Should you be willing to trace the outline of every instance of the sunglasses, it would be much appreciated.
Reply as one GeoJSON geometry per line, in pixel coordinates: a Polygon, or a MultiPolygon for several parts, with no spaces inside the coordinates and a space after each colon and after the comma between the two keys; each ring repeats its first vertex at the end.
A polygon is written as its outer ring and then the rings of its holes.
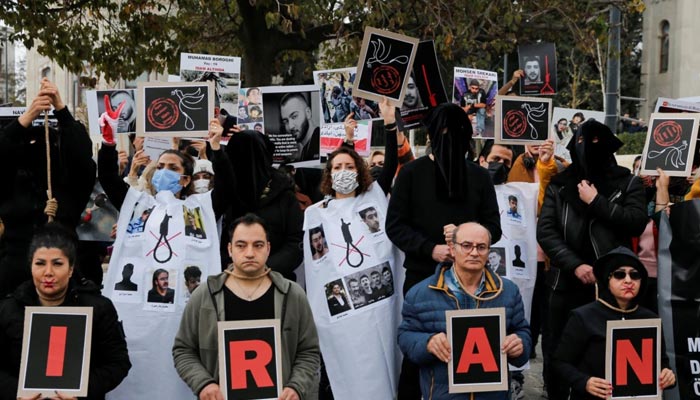
{"type": "Polygon", "coordinates": [[[641,280],[641,275],[638,271],[634,270],[632,270],[628,272],[624,270],[616,270],[611,273],[610,276],[618,280],[622,280],[626,278],[625,277],[629,275],[630,279],[635,281],[640,280],[641,280]]]}

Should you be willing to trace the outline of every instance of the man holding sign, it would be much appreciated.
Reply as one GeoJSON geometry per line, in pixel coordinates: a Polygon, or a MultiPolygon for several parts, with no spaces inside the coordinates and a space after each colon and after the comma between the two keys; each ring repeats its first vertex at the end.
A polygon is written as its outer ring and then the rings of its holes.
{"type": "MultiPolygon", "coordinates": [[[[453,345],[447,340],[445,311],[459,309],[494,308],[505,307],[506,323],[506,336],[499,349],[494,349],[487,345],[479,347],[478,351],[496,356],[501,352],[505,353],[510,364],[521,366],[527,362],[531,346],[531,339],[528,324],[525,319],[522,300],[516,285],[485,268],[491,242],[489,231],[480,224],[471,222],[460,225],[454,232],[449,251],[455,264],[447,262],[438,265],[435,274],[414,286],[406,296],[403,311],[403,320],[399,328],[399,344],[406,357],[420,366],[420,381],[423,398],[442,399],[509,399],[509,393],[505,391],[471,394],[449,395],[448,390],[448,375],[447,364],[452,356],[453,345]]],[[[455,354],[455,363],[463,364],[461,358],[469,355],[466,347],[462,354],[455,354]]]]}
{"type": "MultiPolygon", "coordinates": [[[[228,250],[233,262],[232,266],[219,275],[209,277],[206,284],[201,285],[193,293],[186,307],[173,348],[175,366],[179,374],[200,400],[224,400],[222,392],[232,394],[232,388],[223,388],[217,378],[218,355],[217,350],[217,321],[241,321],[265,319],[281,320],[282,336],[281,340],[282,364],[273,369],[282,369],[282,386],[280,400],[295,400],[313,398],[318,387],[318,372],[320,365],[319,342],[310,307],[302,288],[266,267],[266,263],[270,253],[270,245],[267,232],[262,220],[253,214],[247,214],[233,222],[228,250]]],[[[268,375],[269,363],[275,361],[273,356],[262,368],[248,368],[242,375],[253,374],[255,382],[262,390],[265,383],[274,380],[268,375]]],[[[244,363],[230,363],[229,367],[258,365],[260,360],[246,358],[244,363]]],[[[244,387],[246,393],[251,393],[254,388],[244,387]]],[[[247,342],[263,342],[261,337],[247,342]]]]}

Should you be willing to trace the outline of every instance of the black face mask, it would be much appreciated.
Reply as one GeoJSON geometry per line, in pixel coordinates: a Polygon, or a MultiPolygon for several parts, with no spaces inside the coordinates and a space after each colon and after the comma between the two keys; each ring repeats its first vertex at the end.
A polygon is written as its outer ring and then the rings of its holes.
{"type": "Polygon", "coordinates": [[[383,167],[379,166],[375,166],[370,169],[370,174],[375,182],[377,180],[381,174],[383,170],[383,167]]]}
{"type": "Polygon", "coordinates": [[[493,161],[488,163],[488,168],[487,168],[493,184],[496,185],[505,183],[507,179],[510,170],[511,169],[504,164],[505,163],[493,161]]]}

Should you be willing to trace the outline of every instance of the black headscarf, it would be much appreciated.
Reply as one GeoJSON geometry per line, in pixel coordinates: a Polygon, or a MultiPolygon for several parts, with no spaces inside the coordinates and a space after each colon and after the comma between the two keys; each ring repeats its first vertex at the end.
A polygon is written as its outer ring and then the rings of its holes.
{"type": "Polygon", "coordinates": [[[567,147],[570,153],[572,160],[571,166],[579,180],[587,180],[593,183],[599,183],[604,179],[611,166],[617,166],[614,154],[623,144],[606,125],[592,119],[581,124],[568,144],[567,147]]]}
{"type": "Polygon", "coordinates": [[[631,310],[639,303],[639,299],[643,299],[644,290],[647,284],[648,276],[647,270],[635,254],[629,249],[625,247],[618,247],[596,260],[594,267],[594,275],[596,276],[598,291],[598,299],[606,303],[615,307],[619,307],[617,301],[610,291],[609,286],[610,274],[614,271],[623,266],[631,266],[641,274],[640,289],[636,297],[629,302],[627,310],[631,310]]]}
{"type": "Polygon", "coordinates": [[[436,174],[435,179],[438,199],[463,200],[467,198],[467,170],[465,156],[469,149],[472,132],[471,122],[466,114],[458,105],[450,103],[442,103],[428,113],[423,122],[427,128],[436,167],[436,174]]]}
{"type": "Polygon", "coordinates": [[[274,150],[274,145],[267,136],[259,132],[251,130],[247,130],[233,134],[226,147],[227,154],[232,164],[236,179],[238,193],[239,197],[249,209],[257,209],[260,197],[270,181],[273,173],[272,162],[272,157],[274,150]]]}

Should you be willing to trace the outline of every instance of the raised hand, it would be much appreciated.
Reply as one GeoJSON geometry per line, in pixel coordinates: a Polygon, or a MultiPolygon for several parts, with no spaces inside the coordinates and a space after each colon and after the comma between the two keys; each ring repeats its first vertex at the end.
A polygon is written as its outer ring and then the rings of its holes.
{"type": "Polygon", "coordinates": [[[104,142],[111,145],[115,144],[114,139],[114,135],[116,134],[120,114],[126,103],[124,100],[119,105],[116,110],[112,110],[111,103],[108,95],[104,95],[105,112],[99,117],[99,122],[104,142]]]}

